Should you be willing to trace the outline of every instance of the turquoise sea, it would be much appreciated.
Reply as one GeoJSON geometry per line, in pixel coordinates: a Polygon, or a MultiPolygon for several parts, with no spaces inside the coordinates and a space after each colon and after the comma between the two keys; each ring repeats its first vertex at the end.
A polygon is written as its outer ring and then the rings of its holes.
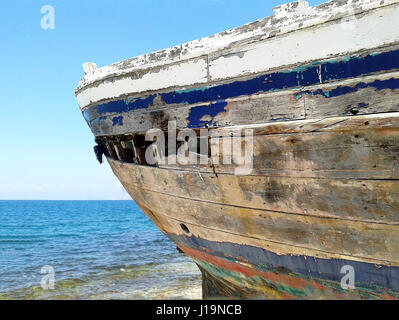
{"type": "Polygon", "coordinates": [[[201,299],[201,279],[199,270],[191,260],[177,251],[175,246],[167,239],[137,207],[133,201],[0,201],[0,299],[201,299]],[[54,272],[54,289],[43,289],[40,282],[48,273],[41,273],[43,266],[50,266],[54,272]]]}

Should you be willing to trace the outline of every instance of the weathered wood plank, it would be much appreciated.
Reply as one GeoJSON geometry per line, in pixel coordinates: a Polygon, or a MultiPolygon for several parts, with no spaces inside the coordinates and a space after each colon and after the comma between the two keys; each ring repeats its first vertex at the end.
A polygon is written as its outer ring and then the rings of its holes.
{"type": "MultiPolygon", "coordinates": [[[[279,255],[304,255],[308,257],[314,257],[326,259],[341,259],[372,263],[378,268],[383,265],[390,266],[399,266],[399,264],[384,260],[384,261],[362,257],[355,257],[342,253],[327,252],[320,250],[293,245],[288,245],[279,242],[266,240],[235,234],[221,230],[209,228],[208,226],[203,226],[190,223],[186,221],[173,218],[165,215],[163,211],[153,211],[138,197],[134,197],[136,202],[140,208],[154,223],[161,231],[167,235],[190,236],[198,237],[210,241],[243,244],[264,249],[275,253],[279,255]],[[182,222],[189,228],[190,234],[188,235],[181,228],[182,222]]],[[[223,256],[224,252],[217,251],[213,253],[223,256]]]]}
{"type": "Polygon", "coordinates": [[[306,216],[332,217],[350,220],[357,220],[384,223],[399,224],[399,181],[348,180],[332,179],[319,179],[284,177],[246,176],[240,176],[225,174],[220,174],[216,177],[214,173],[204,173],[162,169],[121,163],[117,161],[109,160],[111,167],[118,178],[124,183],[128,183],[139,188],[169,195],[222,204],[265,210],[299,214],[306,216]]]}
{"type": "Polygon", "coordinates": [[[133,110],[129,112],[117,113],[106,116],[102,116],[98,115],[94,112],[90,121],[91,128],[95,134],[99,136],[108,135],[116,135],[130,133],[144,133],[149,130],[155,128],[159,128],[163,130],[167,130],[168,121],[175,121],[177,128],[195,128],[209,126],[209,127],[226,126],[241,124],[272,122],[280,120],[292,120],[305,118],[305,112],[304,99],[295,97],[297,92],[289,91],[285,91],[266,95],[257,95],[246,97],[233,99],[200,105],[173,105],[163,106],[161,101],[159,106],[155,106],[148,109],[133,110]],[[119,118],[123,121],[119,124],[115,124],[114,119],[119,118]]]}
{"type": "Polygon", "coordinates": [[[298,93],[298,98],[302,95],[305,99],[306,118],[321,118],[335,116],[359,114],[368,114],[399,111],[399,104],[398,100],[399,94],[399,72],[385,74],[354,79],[332,84],[326,84],[310,87],[298,93]]]}
{"type": "Polygon", "coordinates": [[[399,98],[399,72],[353,79],[332,84],[326,84],[308,87],[302,90],[287,90],[265,94],[257,94],[201,104],[177,104],[167,105],[161,99],[153,98],[153,105],[147,108],[132,110],[128,112],[117,112],[118,108],[108,110],[113,112],[108,113],[101,109],[91,108],[90,112],[86,111],[89,123],[95,135],[116,135],[132,133],[145,133],[148,129],[159,128],[166,131],[168,121],[175,121],[178,129],[189,128],[224,127],[279,122],[305,119],[332,117],[359,114],[369,114],[399,111],[399,106],[397,102],[399,98]]]}
{"type": "MultiPolygon", "coordinates": [[[[268,173],[276,175],[288,175],[312,177],[356,178],[371,179],[397,179],[399,171],[395,168],[398,163],[399,127],[388,132],[379,130],[363,130],[341,133],[309,133],[279,136],[255,136],[254,141],[254,148],[253,165],[255,173],[268,173]]],[[[223,153],[223,144],[219,144],[221,149],[223,153]]]]}
{"type": "Polygon", "coordinates": [[[389,112],[391,113],[371,114],[367,115],[349,116],[332,117],[302,120],[281,122],[272,123],[252,124],[219,128],[215,128],[209,131],[210,137],[236,136],[240,136],[246,128],[253,131],[253,135],[266,135],[296,133],[319,132],[346,132],[355,130],[374,130],[378,129],[382,130],[387,129],[393,129],[399,127],[399,112],[389,112]]]}
{"type": "MultiPolygon", "coordinates": [[[[294,215],[276,212],[263,211],[246,208],[241,208],[198,201],[161,194],[135,187],[123,182],[124,186],[137,202],[144,205],[157,215],[163,215],[189,224],[238,236],[244,236],[295,247],[303,254],[306,248],[322,251],[328,253],[344,255],[360,258],[384,261],[388,261],[394,264],[399,264],[399,226],[374,224],[336,219],[321,218],[312,216],[294,215]]],[[[222,242],[228,240],[222,236],[217,241],[222,242]]],[[[201,233],[200,237],[206,237],[206,233],[201,233]]],[[[239,243],[237,237],[232,243],[239,243]]]]}
{"type": "MultiPolygon", "coordinates": [[[[379,117],[373,116],[345,117],[332,119],[325,121],[285,123],[255,127],[253,141],[253,171],[249,174],[256,175],[329,178],[360,179],[399,179],[399,113],[379,117]]],[[[243,128],[229,128],[229,129],[213,131],[210,144],[217,146],[211,149],[214,168],[209,163],[203,166],[199,165],[167,164],[161,167],[185,170],[199,170],[205,172],[228,173],[233,174],[238,165],[224,163],[223,159],[226,155],[231,156],[233,150],[231,146],[236,140],[241,147],[244,155],[245,138],[234,136],[230,138],[228,133],[244,133],[243,128]],[[218,134],[229,137],[231,142],[226,149],[218,134]]]]}

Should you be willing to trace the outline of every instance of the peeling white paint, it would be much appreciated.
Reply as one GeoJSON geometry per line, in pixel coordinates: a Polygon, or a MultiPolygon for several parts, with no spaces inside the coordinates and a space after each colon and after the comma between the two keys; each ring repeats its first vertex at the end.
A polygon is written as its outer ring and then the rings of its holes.
{"type": "Polygon", "coordinates": [[[207,83],[207,62],[205,58],[201,58],[182,62],[183,63],[174,64],[163,67],[162,70],[157,70],[151,69],[143,75],[136,78],[132,73],[126,77],[120,78],[116,80],[109,79],[102,82],[97,86],[83,91],[77,95],[78,104],[83,107],[93,102],[101,100],[120,96],[127,93],[136,93],[173,86],[183,86],[203,83],[207,83]]]}
{"type": "Polygon", "coordinates": [[[131,94],[174,87],[184,87],[216,80],[223,80],[242,75],[267,71],[273,69],[321,59],[399,42],[399,0],[346,0],[334,0],[315,7],[309,7],[304,0],[275,8],[276,14],[261,20],[205,38],[167,49],[130,59],[97,69],[91,68],[82,79],[76,91],[77,100],[82,109],[90,104],[106,99],[114,98],[127,94],[131,94]],[[351,22],[351,28],[341,28],[337,21],[342,18],[351,22]],[[372,10],[363,15],[359,13],[372,10]]]}
{"type": "Polygon", "coordinates": [[[398,42],[399,38],[399,8],[395,6],[375,10],[360,18],[353,17],[351,21],[354,27],[350,29],[343,29],[335,22],[330,22],[320,26],[294,32],[267,40],[229,50],[214,58],[210,57],[209,69],[211,80],[217,80],[249,74],[262,72],[283,66],[290,66],[309,61],[324,59],[342,54],[354,52],[364,49],[369,49],[398,42]],[[241,53],[235,56],[234,53],[241,53]]]}

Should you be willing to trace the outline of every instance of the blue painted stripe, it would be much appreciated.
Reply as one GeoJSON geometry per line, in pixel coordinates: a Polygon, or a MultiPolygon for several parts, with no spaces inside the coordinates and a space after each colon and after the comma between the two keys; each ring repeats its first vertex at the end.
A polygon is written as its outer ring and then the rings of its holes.
{"type": "Polygon", "coordinates": [[[123,124],[123,116],[117,116],[119,117],[115,117],[112,119],[113,125],[114,126],[122,126],[123,124]]]}
{"type": "Polygon", "coordinates": [[[218,101],[215,103],[211,103],[208,105],[197,106],[190,109],[190,113],[187,119],[188,121],[188,128],[196,128],[203,127],[207,124],[211,126],[212,120],[200,120],[205,116],[209,115],[212,119],[218,114],[226,111],[225,108],[227,105],[227,101],[218,101]]]}
{"type": "Polygon", "coordinates": [[[340,259],[325,259],[307,256],[287,255],[278,255],[259,247],[225,242],[215,242],[192,236],[188,237],[182,235],[168,234],[168,237],[175,243],[201,251],[234,262],[238,260],[247,262],[258,268],[259,270],[284,269],[289,272],[305,277],[317,278],[325,280],[340,282],[343,276],[340,272],[342,267],[346,265],[352,266],[355,271],[355,282],[357,287],[367,288],[381,293],[385,288],[399,293],[399,267],[377,266],[369,263],[340,259]]]}
{"type": "Polygon", "coordinates": [[[84,118],[88,121],[90,121],[98,117],[98,115],[111,114],[117,114],[134,110],[147,108],[152,105],[156,96],[155,94],[142,98],[130,98],[126,100],[117,100],[97,105],[85,110],[83,113],[84,118]]]}
{"type": "Polygon", "coordinates": [[[326,91],[320,89],[311,91],[310,90],[302,91],[297,94],[297,99],[304,93],[312,96],[321,95],[327,98],[335,97],[358,91],[360,89],[368,88],[372,88],[377,91],[386,90],[384,89],[394,90],[399,89],[399,79],[392,78],[385,80],[375,80],[374,82],[368,83],[360,82],[354,86],[339,86],[333,89],[326,91]]]}
{"type": "MultiPolygon", "coordinates": [[[[392,51],[372,54],[365,56],[354,56],[336,59],[321,63],[314,63],[310,65],[282,72],[261,75],[248,80],[238,81],[226,84],[185,90],[181,90],[157,94],[153,94],[143,98],[132,98],[113,101],[90,107],[83,112],[85,118],[88,122],[105,114],[116,114],[139,109],[145,109],[153,105],[155,97],[159,96],[165,104],[186,104],[207,103],[247,95],[299,88],[324,82],[335,81],[366,75],[376,72],[389,71],[395,69],[399,69],[399,49],[392,51]]],[[[397,78],[390,82],[384,81],[377,81],[370,85],[379,90],[387,88],[397,89],[397,78]]],[[[352,90],[358,90],[363,84],[359,84],[358,88],[343,87],[327,94],[322,92],[315,94],[321,94],[328,96],[343,94],[352,90]]],[[[199,126],[205,123],[195,120],[199,126]]]]}

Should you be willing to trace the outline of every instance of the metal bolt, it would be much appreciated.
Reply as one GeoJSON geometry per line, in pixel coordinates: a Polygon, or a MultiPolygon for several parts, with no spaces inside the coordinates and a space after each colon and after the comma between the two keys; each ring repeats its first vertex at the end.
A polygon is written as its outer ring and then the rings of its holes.
{"type": "Polygon", "coordinates": [[[358,114],[359,110],[357,107],[352,107],[354,108],[351,108],[350,112],[354,115],[358,114]]]}

